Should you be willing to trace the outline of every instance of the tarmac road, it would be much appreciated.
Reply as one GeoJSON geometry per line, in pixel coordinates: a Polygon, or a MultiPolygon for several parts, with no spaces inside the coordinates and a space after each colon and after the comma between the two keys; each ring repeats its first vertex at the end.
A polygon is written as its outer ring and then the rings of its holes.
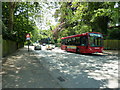
{"type": "Polygon", "coordinates": [[[44,50],[46,49],[39,51],[34,51],[39,55],[38,59],[51,74],[62,87],[67,88],[118,88],[119,84],[118,86],[118,58],[116,55],[118,54],[113,54],[109,52],[109,54],[105,53],[91,54],[87,55],[83,54],[78,54],[64,51],[58,48],[56,48],[52,50],[44,50]]]}
{"type": "Polygon", "coordinates": [[[78,54],[64,51],[58,48],[56,48],[52,50],[45,50],[45,45],[42,50],[34,50],[34,46],[30,46],[30,52],[27,52],[27,47],[21,49],[12,55],[6,58],[7,59],[5,63],[3,65],[3,73],[2,71],[3,77],[3,88],[118,88],[119,84],[118,83],[119,78],[118,77],[118,57],[115,55],[104,53],[86,55],[84,54],[78,54]]]}

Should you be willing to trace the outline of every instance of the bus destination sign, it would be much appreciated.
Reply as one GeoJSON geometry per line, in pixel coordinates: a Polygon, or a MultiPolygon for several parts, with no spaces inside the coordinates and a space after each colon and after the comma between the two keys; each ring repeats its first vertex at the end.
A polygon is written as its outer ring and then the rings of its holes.
{"type": "Polygon", "coordinates": [[[90,36],[101,37],[103,36],[101,34],[93,33],[89,33],[90,36]]]}

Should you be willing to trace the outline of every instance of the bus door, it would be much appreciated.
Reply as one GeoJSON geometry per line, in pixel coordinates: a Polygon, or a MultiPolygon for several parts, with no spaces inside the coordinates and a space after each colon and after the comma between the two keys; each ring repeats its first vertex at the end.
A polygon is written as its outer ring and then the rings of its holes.
{"type": "Polygon", "coordinates": [[[88,45],[88,37],[86,36],[81,36],[80,39],[80,51],[81,53],[85,53],[87,49],[88,45]]]}

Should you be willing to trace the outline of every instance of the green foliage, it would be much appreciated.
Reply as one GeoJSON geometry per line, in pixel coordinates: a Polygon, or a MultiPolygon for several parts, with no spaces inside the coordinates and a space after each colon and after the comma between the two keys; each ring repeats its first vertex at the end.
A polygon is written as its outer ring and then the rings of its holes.
{"type": "Polygon", "coordinates": [[[37,17],[37,14],[35,15],[36,12],[39,12],[37,11],[41,9],[40,5],[39,7],[37,1],[36,3],[28,2],[20,2],[16,3],[16,7],[12,8],[13,13],[14,12],[12,16],[13,16],[13,23],[9,23],[7,22],[10,20],[8,16],[9,14],[9,8],[10,10],[9,3],[7,2],[3,2],[2,5],[3,11],[2,9],[3,13],[2,11],[3,18],[2,16],[3,20],[4,26],[7,28],[3,29],[3,38],[6,39],[13,40],[19,42],[25,42],[26,40],[25,41],[26,37],[25,38],[26,34],[27,33],[31,33],[32,36],[32,32],[34,29],[35,23],[33,18],[37,17]],[[9,26],[11,25],[13,24],[14,27],[13,27],[12,31],[9,30],[9,26]]]}
{"type": "MultiPolygon", "coordinates": [[[[109,38],[111,38],[118,39],[119,35],[118,29],[114,30],[108,30],[108,25],[110,25],[111,26],[116,24],[120,19],[119,11],[120,11],[120,2],[118,2],[119,6],[119,7],[115,8],[114,9],[115,2],[60,2],[61,7],[59,8],[61,9],[57,9],[54,15],[54,17],[59,19],[60,24],[63,23],[64,23],[56,33],[55,34],[57,35],[52,35],[52,31],[50,30],[54,30],[58,25],[54,26],[50,23],[53,23],[49,21],[48,20],[47,25],[52,27],[48,30],[39,30],[35,24],[35,20],[39,18],[39,19],[43,17],[40,13],[41,11],[42,13],[42,4],[40,4],[37,2],[18,2],[14,3],[6,2],[2,2],[2,20],[3,38],[20,42],[25,42],[26,36],[25,38],[26,33],[30,33],[31,35],[31,40],[34,41],[39,40],[50,37],[53,43],[53,36],[56,36],[54,37],[59,39],[55,41],[61,42],[60,41],[60,38],[63,37],[76,34],[80,34],[82,33],[95,31],[96,32],[100,32],[106,35],[109,35],[108,39],[109,38]],[[10,4],[14,6],[15,7],[10,7],[10,4]],[[11,11],[13,13],[10,13],[10,9],[11,11]]],[[[46,5],[48,5],[47,9],[53,8],[53,6],[50,6],[49,3],[45,2],[46,5]]],[[[41,22],[43,20],[40,20],[40,24],[41,22]]]]}
{"type": "Polygon", "coordinates": [[[109,31],[109,33],[107,37],[109,39],[120,40],[120,32],[119,28],[114,28],[116,29],[109,29],[108,33],[109,31]]]}
{"type": "MultiPolygon", "coordinates": [[[[105,35],[109,34],[112,32],[108,32],[108,24],[111,25],[115,25],[117,19],[118,20],[120,17],[119,12],[120,8],[119,10],[120,7],[117,8],[114,8],[115,2],[64,2],[60,4],[62,5],[61,6],[60,9],[56,11],[55,15],[56,19],[57,17],[61,18],[59,20],[61,23],[64,22],[66,23],[62,26],[63,31],[62,29],[62,31],[57,34],[59,34],[59,38],[66,36],[77,34],[88,32],[100,32],[104,34],[105,35]]],[[[118,32],[114,31],[114,35],[117,35],[118,32]]],[[[118,2],[119,6],[120,6],[120,2],[118,2]]],[[[110,35],[110,37],[114,37],[112,36],[110,35]]],[[[116,36],[115,38],[117,38],[116,36]]]]}

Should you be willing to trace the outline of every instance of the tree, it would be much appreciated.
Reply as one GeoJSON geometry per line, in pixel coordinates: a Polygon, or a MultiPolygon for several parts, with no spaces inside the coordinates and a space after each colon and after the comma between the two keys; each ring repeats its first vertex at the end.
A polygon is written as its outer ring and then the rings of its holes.
{"type": "Polygon", "coordinates": [[[14,31],[13,30],[14,20],[14,11],[16,6],[16,2],[8,2],[9,13],[8,18],[8,27],[10,32],[14,31]]]}
{"type": "MultiPolygon", "coordinates": [[[[60,17],[60,22],[61,24],[64,20],[65,24],[63,25],[63,29],[61,33],[60,31],[60,37],[70,35],[77,34],[81,33],[94,31],[95,32],[100,32],[106,35],[108,34],[108,24],[115,21],[114,16],[115,12],[116,12],[114,8],[115,2],[63,2],[59,10],[56,11],[55,16],[56,17],[60,17]]],[[[59,32],[58,33],[59,35],[59,32]]]]}
{"type": "Polygon", "coordinates": [[[8,28],[5,30],[3,30],[3,38],[5,39],[14,40],[19,42],[23,42],[25,41],[25,37],[26,33],[30,33],[35,29],[33,28],[35,25],[34,18],[36,17],[35,13],[42,8],[36,4],[38,3],[26,2],[18,2],[20,3],[12,2],[3,2],[2,6],[3,10],[2,15],[3,15],[2,19],[3,17],[3,21],[4,25],[8,28]],[[9,11],[11,12],[9,16],[9,11]]]}

